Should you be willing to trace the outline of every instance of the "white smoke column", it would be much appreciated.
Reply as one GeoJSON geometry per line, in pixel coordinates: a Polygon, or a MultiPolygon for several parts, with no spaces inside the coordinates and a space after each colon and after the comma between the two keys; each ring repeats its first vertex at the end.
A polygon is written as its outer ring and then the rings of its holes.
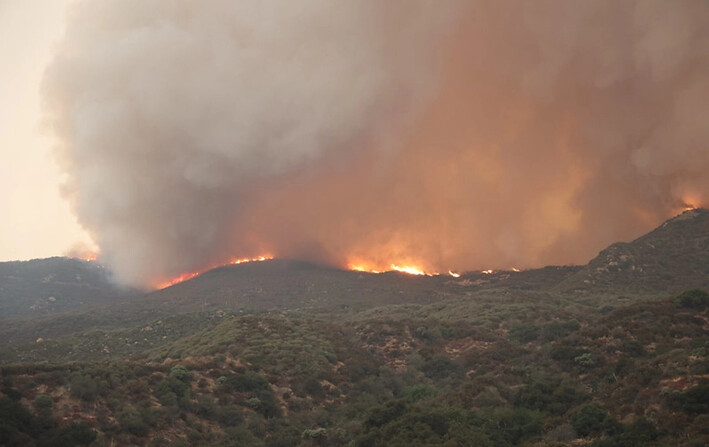
{"type": "Polygon", "coordinates": [[[92,234],[101,249],[101,259],[111,266],[120,281],[139,285],[227,260],[231,256],[247,256],[269,247],[267,240],[251,245],[242,240],[228,244],[245,211],[246,198],[270,179],[337,153],[342,159],[411,119],[415,110],[435,89],[435,45],[445,28],[448,12],[428,1],[408,1],[405,9],[373,1],[289,0],[105,0],[79,2],[70,7],[66,36],[46,74],[44,92],[47,120],[59,140],[59,158],[70,179],[66,188],[81,222],[92,234]]]}

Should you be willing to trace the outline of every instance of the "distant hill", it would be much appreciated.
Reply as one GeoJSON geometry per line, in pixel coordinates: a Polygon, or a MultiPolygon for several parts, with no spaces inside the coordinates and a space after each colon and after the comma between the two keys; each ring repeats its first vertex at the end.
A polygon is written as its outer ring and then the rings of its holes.
{"type": "Polygon", "coordinates": [[[76,309],[84,306],[105,303],[130,292],[111,283],[108,273],[100,264],[71,258],[53,257],[53,258],[22,261],[4,262],[0,263],[0,318],[23,316],[31,316],[50,315],[76,309]]]}
{"type": "Polygon", "coordinates": [[[651,232],[629,243],[615,243],[602,251],[582,269],[561,281],[557,287],[558,291],[587,293],[608,292],[631,294],[672,294],[692,288],[709,288],[709,209],[694,209],[683,213],[667,221],[651,232]]]}
{"type": "Polygon", "coordinates": [[[167,288],[146,293],[123,290],[111,283],[108,272],[97,263],[65,258],[0,263],[0,318],[7,322],[0,336],[33,340],[40,336],[85,330],[95,327],[125,327],[179,314],[228,310],[248,312],[327,309],[355,312],[382,306],[427,305],[449,300],[481,299],[483,295],[519,294],[526,291],[550,294],[562,299],[577,297],[584,305],[595,306],[626,304],[645,298],[664,297],[692,288],[709,288],[709,211],[698,208],[671,219],[655,230],[629,243],[616,243],[605,249],[585,266],[552,266],[524,271],[468,272],[457,278],[448,275],[416,276],[393,272],[378,274],[341,270],[293,260],[274,260],[225,266],[208,271],[192,279],[167,288]]]}
{"type": "Polygon", "coordinates": [[[149,317],[188,312],[230,308],[255,310],[334,307],[342,306],[360,309],[375,306],[409,303],[427,304],[443,298],[488,289],[534,290],[579,294],[603,293],[647,296],[678,292],[689,288],[709,286],[709,210],[698,209],[686,212],[668,221],[653,231],[631,242],[613,244],[584,266],[553,266],[522,271],[468,272],[457,279],[447,275],[431,276],[415,276],[392,272],[381,274],[346,271],[293,260],[274,260],[219,267],[182,283],[146,294],[120,289],[110,281],[108,272],[97,263],[65,258],[54,258],[29,261],[0,263],[0,317],[51,315],[80,307],[106,306],[119,313],[136,312],[149,317]],[[115,307],[110,304],[119,301],[115,307]]]}
{"type": "Polygon", "coordinates": [[[344,305],[364,307],[406,303],[429,303],[443,297],[490,289],[533,290],[579,294],[622,294],[632,296],[664,296],[692,288],[709,288],[709,210],[695,209],[672,218],[653,231],[631,242],[615,243],[602,251],[585,266],[551,266],[523,271],[467,272],[457,279],[446,275],[427,277],[395,273],[373,274],[338,270],[298,261],[277,260],[221,267],[169,288],[148,294],[143,300],[147,303],[159,303],[185,309],[202,310],[217,307],[242,307],[252,309],[274,309],[344,305]]]}
{"type": "Polygon", "coordinates": [[[143,306],[169,308],[173,311],[197,311],[215,308],[246,308],[251,310],[288,309],[312,307],[350,306],[357,308],[386,304],[415,303],[429,303],[440,299],[453,278],[449,276],[416,276],[393,272],[378,274],[341,270],[317,265],[308,262],[276,259],[272,260],[225,266],[211,270],[192,279],[164,289],[152,292],[140,298],[143,306]]]}

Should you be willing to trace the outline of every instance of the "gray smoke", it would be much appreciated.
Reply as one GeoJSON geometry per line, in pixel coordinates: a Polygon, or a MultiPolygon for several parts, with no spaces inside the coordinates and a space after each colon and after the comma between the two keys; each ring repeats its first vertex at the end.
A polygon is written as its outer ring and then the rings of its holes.
{"type": "Polygon", "coordinates": [[[705,1],[593,1],[567,0],[472,2],[422,0],[405,2],[303,0],[229,1],[106,0],[78,2],[71,7],[67,34],[46,74],[44,89],[46,117],[58,139],[61,164],[70,177],[66,189],[78,216],[101,248],[101,257],[123,282],[145,285],[184,272],[259,254],[303,258],[344,266],[356,260],[376,268],[407,262],[434,271],[536,266],[551,263],[585,262],[607,243],[639,235],[689,203],[703,205],[709,191],[709,26],[709,4],[705,1]]]}
{"type": "Polygon", "coordinates": [[[252,244],[242,240],[225,247],[235,224],[247,211],[245,203],[254,191],[268,187],[269,178],[318,162],[326,152],[345,157],[380,134],[404,124],[432,88],[435,61],[433,44],[444,30],[445,12],[431,2],[413,1],[404,10],[370,1],[333,2],[328,0],[280,1],[175,1],[117,0],[79,3],[71,8],[67,34],[45,78],[45,95],[48,117],[61,143],[60,154],[71,179],[67,187],[79,217],[101,248],[102,257],[114,270],[120,280],[140,284],[187,270],[195,270],[221,258],[258,254],[267,241],[252,244]]]}

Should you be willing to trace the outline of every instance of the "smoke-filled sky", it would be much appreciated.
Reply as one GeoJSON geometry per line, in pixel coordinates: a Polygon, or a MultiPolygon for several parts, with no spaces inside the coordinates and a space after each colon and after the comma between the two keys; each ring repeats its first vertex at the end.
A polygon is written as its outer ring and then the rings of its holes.
{"type": "Polygon", "coordinates": [[[68,206],[61,198],[59,188],[61,177],[51,155],[51,140],[40,131],[40,83],[43,71],[51,56],[51,44],[62,34],[65,3],[69,0],[0,0],[0,159],[0,260],[26,259],[59,255],[77,245],[90,245],[90,240],[77,223],[68,206]]]}
{"type": "Polygon", "coordinates": [[[70,5],[65,36],[56,47],[41,86],[44,123],[56,140],[60,169],[66,176],[65,197],[100,249],[101,257],[126,284],[149,285],[186,271],[197,271],[238,258],[266,255],[312,260],[342,267],[354,265],[380,270],[402,263],[433,271],[510,268],[585,262],[612,241],[633,239],[688,205],[702,206],[709,192],[709,5],[705,0],[599,0],[481,1],[267,0],[83,0],[70,5]]]}

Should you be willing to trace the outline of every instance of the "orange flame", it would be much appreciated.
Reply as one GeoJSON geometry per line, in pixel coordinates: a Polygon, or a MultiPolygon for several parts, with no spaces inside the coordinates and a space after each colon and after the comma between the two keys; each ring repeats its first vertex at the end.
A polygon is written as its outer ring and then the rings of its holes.
{"type": "Polygon", "coordinates": [[[701,195],[694,191],[685,192],[685,193],[681,195],[680,203],[675,210],[675,214],[680,214],[684,212],[693,210],[699,208],[703,206],[703,201],[701,195]]]}
{"type": "Polygon", "coordinates": [[[421,269],[417,267],[409,265],[401,265],[401,266],[394,264],[389,265],[393,271],[415,275],[425,275],[430,276],[433,275],[425,272],[421,269]]]}
{"type": "MultiPolygon", "coordinates": [[[[441,275],[437,272],[428,272],[418,265],[405,263],[395,264],[389,264],[389,266],[384,268],[378,268],[371,264],[361,261],[347,263],[347,269],[354,271],[358,271],[379,274],[379,273],[396,272],[420,276],[430,276],[441,275]]],[[[156,282],[155,289],[164,289],[191,279],[203,273],[208,270],[221,266],[221,265],[213,265],[208,268],[199,271],[183,273],[166,281],[156,282]]],[[[227,263],[222,265],[235,265],[244,263],[259,262],[275,259],[270,255],[263,255],[252,258],[233,258],[227,263]]],[[[449,270],[447,274],[455,278],[460,277],[460,274],[449,270]]],[[[482,273],[492,273],[492,271],[486,271],[482,273]]]]}
{"type": "Polygon", "coordinates": [[[273,256],[267,255],[263,256],[261,256],[253,258],[249,258],[233,259],[228,263],[232,265],[245,263],[252,262],[259,262],[273,259],[273,256]]]}
{"type": "Polygon", "coordinates": [[[202,270],[194,272],[186,272],[166,281],[158,282],[155,287],[156,289],[160,290],[183,282],[191,279],[209,270],[225,265],[233,265],[252,262],[259,262],[273,259],[273,256],[269,255],[263,255],[252,258],[237,258],[231,259],[228,263],[220,265],[212,265],[212,266],[202,270]]]}
{"type": "Polygon", "coordinates": [[[163,289],[177,284],[186,281],[195,277],[202,273],[202,271],[198,272],[191,272],[180,274],[180,275],[165,282],[163,282],[157,285],[157,289],[163,289]]]}
{"type": "Polygon", "coordinates": [[[368,268],[362,265],[358,264],[348,264],[347,268],[350,270],[363,272],[374,273],[381,273],[380,271],[368,268]]]}
{"type": "Polygon", "coordinates": [[[356,261],[352,261],[347,264],[347,269],[349,270],[373,273],[397,272],[421,276],[430,276],[439,275],[439,272],[427,272],[424,268],[417,264],[411,263],[392,263],[387,266],[381,266],[360,260],[356,261]]]}
{"type": "Polygon", "coordinates": [[[696,209],[697,207],[698,206],[694,205],[695,201],[691,200],[683,200],[683,210],[681,211],[690,211],[696,209]]]}

